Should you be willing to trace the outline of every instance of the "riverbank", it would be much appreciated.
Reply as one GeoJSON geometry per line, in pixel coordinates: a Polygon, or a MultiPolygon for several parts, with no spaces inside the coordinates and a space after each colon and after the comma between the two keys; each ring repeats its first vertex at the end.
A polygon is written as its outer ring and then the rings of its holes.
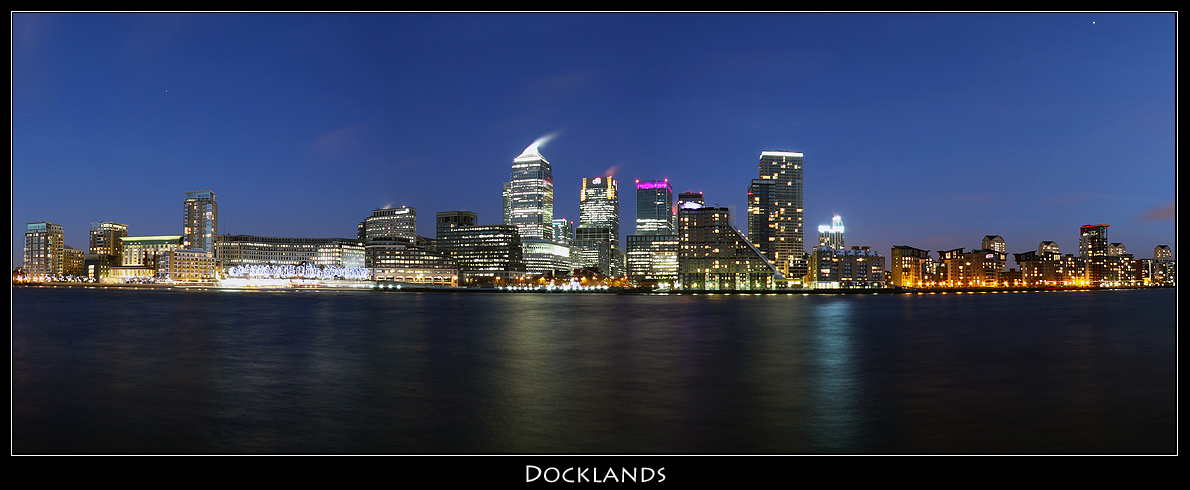
{"type": "Polygon", "coordinates": [[[140,284],[71,282],[33,283],[13,283],[13,287],[124,289],[230,290],[264,291],[343,290],[361,291],[366,290],[393,292],[477,292],[500,293],[586,293],[650,295],[757,294],[769,295],[874,294],[959,294],[1114,290],[1159,289],[1176,289],[1176,286],[1094,287],[1087,286],[1057,287],[1005,287],[971,288],[858,288],[804,289],[740,290],[730,291],[708,290],[659,290],[616,287],[590,287],[578,288],[556,287],[462,287],[429,285],[406,283],[377,283],[353,281],[340,283],[300,284],[257,286],[230,285],[215,283],[140,284]]]}

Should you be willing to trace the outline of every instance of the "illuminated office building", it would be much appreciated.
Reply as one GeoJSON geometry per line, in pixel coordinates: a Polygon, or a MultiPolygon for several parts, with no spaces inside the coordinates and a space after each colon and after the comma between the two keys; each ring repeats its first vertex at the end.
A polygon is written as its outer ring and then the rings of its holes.
{"type": "Polygon", "coordinates": [[[523,151],[513,162],[510,181],[506,184],[504,193],[505,225],[512,225],[516,227],[521,239],[539,239],[552,240],[553,205],[554,195],[551,164],[539,153],[538,146],[544,142],[539,139],[523,151]]]}
{"type": "Polygon", "coordinates": [[[576,267],[598,267],[603,274],[610,276],[619,276],[622,272],[622,256],[619,249],[619,210],[618,189],[616,180],[610,176],[605,177],[583,178],[580,196],[580,221],[576,229],[573,250],[576,267]]]}
{"type": "Polygon", "coordinates": [[[416,209],[406,206],[375,209],[370,216],[360,223],[358,229],[358,239],[365,242],[376,240],[386,240],[400,238],[416,241],[418,237],[417,232],[417,216],[416,209]]]}
{"type": "Polygon", "coordinates": [[[370,279],[374,281],[387,281],[440,286],[457,286],[459,282],[459,270],[456,262],[445,252],[435,251],[413,239],[402,237],[380,237],[367,242],[364,246],[364,263],[369,272],[370,279]]]}
{"type": "Polygon", "coordinates": [[[556,218],[552,221],[554,241],[560,244],[570,246],[574,239],[574,222],[563,218],[556,218]]]}
{"type": "Polygon", "coordinates": [[[81,250],[75,249],[65,244],[63,251],[63,261],[64,265],[63,270],[63,275],[68,276],[81,277],[86,274],[85,259],[86,254],[81,250]]]}
{"type": "Polygon", "coordinates": [[[675,235],[673,192],[667,180],[659,181],[636,181],[636,235],[675,235]]]}
{"type": "Polygon", "coordinates": [[[672,188],[667,179],[660,181],[636,181],[636,234],[627,236],[625,253],[627,274],[631,279],[639,284],[654,284],[660,287],[673,287],[677,279],[677,263],[678,241],[676,229],[672,188]]]}
{"type": "Polygon", "coordinates": [[[776,282],[784,279],[777,268],[735,228],[730,225],[730,213],[727,207],[679,207],[677,223],[679,242],[677,282],[680,288],[691,290],[760,290],[773,289],[776,282]]]}
{"type": "Polygon", "coordinates": [[[748,239],[787,277],[794,279],[804,276],[808,268],[807,256],[804,246],[803,189],[803,152],[763,151],[759,161],[759,178],[753,180],[749,188],[749,201],[748,239]]]}
{"type": "Polygon", "coordinates": [[[651,283],[661,287],[669,288],[673,286],[677,279],[679,242],[678,235],[630,235],[626,237],[626,263],[628,276],[635,282],[639,284],[651,283]]]}
{"type": "Polygon", "coordinates": [[[61,225],[47,222],[27,223],[24,243],[23,256],[23,266],[26,274],[31,281],[41,281],[51,277],[63,275],[65,271],[64,233],[61,225]]]}
{"type": "Polygon", "coordinates": [[[525,277],[527,273],[523,257],[524,249],[517,227],[512,225],[477,225],[475,226],[462,226],[446,230],[437,238],[437,249],[448,254],[459,269],[459,285],[479,285],[490,283],[503,285],[525,277]]]}
{"type": "Polygon", "coordinates": [[[436,216],[436,231],[435,238],[439,240],[452,229],[467,226],[474,226],[478,224],[477,213],[469,211],[447,211],[443,212],[438,212],[436,216]]]}
{"type": "Polygon", "coordinates": [[[839,215],[835,215],[830,225],[820,225],[818,228],[818,247],[826,247],[837,250],[844,250],[844,226],[839,215]]]}
{"type": "Polygon", "coordinates": [[[184,206],[183,243],[185,249],[196,250],[203,250],[214,254],[216,250],[216,238],[218,234],[218,208],[215,194],[210,191],[187,192],[184,206]]]}
{"type": "Polygon", "coordinates": [[[1174,285],[1176,282],[1176,261],[1174,260],[1171,248],[1167,245],[1158,245],[1154,250],[1154,257],[1148,270],[1151,284],[1166,285],[1174,285]]]}
{"type": "Polygon", "coordinates": [[[538,275],[565,276],[574,268],[571,257],[571,247],[553,240],[535,239],[522,239],[523,257],[526,272],[532,276],[538,275]]]}

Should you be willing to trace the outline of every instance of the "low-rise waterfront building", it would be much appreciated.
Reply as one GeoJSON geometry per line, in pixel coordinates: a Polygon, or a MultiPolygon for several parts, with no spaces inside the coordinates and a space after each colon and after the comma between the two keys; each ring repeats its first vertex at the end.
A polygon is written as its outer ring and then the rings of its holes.
{"type": "Polygon", "coordinates": [[[861,247],[857,246],[841,250],[828,246],[819,246],[814,249],[810,256],[810,276],[809,287],[816,289],[851,288],[883,288],[886,284],[884,273],[885,264],[884,257],[866,246],[861,247]]]}
{"type": "Polygon", "coordinates": [[[218,269],[214,253],[199,249],[188,249],[184,250],[169,250],[159,256],[156,270],[157,278],[177,283],[200,282],[215,282],[218,278],[218,269]]]}
{"type": "Polygon", "coordinates": [[[678,266],[679,235],[628,235],[626,239],[627,250],[626,255],[628,274],[633,281],[639,284],[651,284],[668,288],[673,287],[677,280],[678,266]]]}
{"type": "Polygon", "coordinates": [[[307,238],[267,237],[247,235],[219,235],[217,244],[221,267],[225,270],[232,267],[254,265],[293,265],[310,264],[322,267],[339,267],[350,268],[365,267],[365,250],[364,243],[357,239],[337,238],[307,238]]]}
{"type": "Polygon", "coordinates": [[[121,267],[148,267],[155,268],[158,261],[158,257],[170,250],[183,250],[183,235],[161,235],[159,236],[142,236],[132,237],[126,236],[120,237],[122,253],[121,262],[121,267]]]}

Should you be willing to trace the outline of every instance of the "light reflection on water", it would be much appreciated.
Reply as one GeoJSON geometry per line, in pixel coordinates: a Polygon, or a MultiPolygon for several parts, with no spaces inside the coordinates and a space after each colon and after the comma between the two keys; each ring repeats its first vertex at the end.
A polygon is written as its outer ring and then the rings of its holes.
{"type": "Polygon", "coordinates": [[[13,290],[13,447],[15,453],[713,453],[1082,453],[1174,452],[1176,428],[1176,297],[1173,290],[979,295],[750,295],[648,296],[559,294],[314,292],[231,293],[17,288],[13,290]]]}

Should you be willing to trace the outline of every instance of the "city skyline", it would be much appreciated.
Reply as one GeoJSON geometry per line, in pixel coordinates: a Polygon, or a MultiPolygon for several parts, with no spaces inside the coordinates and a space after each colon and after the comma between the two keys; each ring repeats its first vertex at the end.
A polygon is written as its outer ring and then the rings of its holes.
{"type": "MultiPolygon", "coordinates": [[[[553,165],[554,216],[578,223],[581,178],[607,174],[622,182],[668,180],[674,192],[703,191],[708,206],[733,207],[734,226],[746,232],[747,189],[761,151],[791,151],[805,154],[805,229],[845,217],[848,245],[866,245],[883,254],[900,244],[932,251],[976,247],[985,235],[1003,236],[1009,253],[1035,250],[1041,241],[1055,241],[1062,253],[1078,253],[1077,225],[1111,224],[1111,238],[1140,258],[1159,245],[1170,245],[1176,258],[1176,15],[1165,14],[15,14],[13,18],[13,268],[21,266],[25,224],[44,221],[63,225],[66,245],[86,250],[91,223],[126,223],[129,236],[182,235],[180,195],[207,188],[220,196],[219,233],[283,237],[353,237],[360,219],[379,207],[410,206],[426,216],[455,209],[476,212],[481,225],[501,224],[501,186],[519,149],[545,135],[554,136],[538,150],[553,165]],[[746,40],[749,29],[774,32],[767,42],[746,40]],[[515,29],[531,23],[540,33],[515,29]]],[[[434,223],[422,220],[417,233],[434,237],[434,223]]],[[[634,192],[627,194],[620,213],[636,208],[634,192]]],[[[620,241],[635,230],[621,225],[620,241]]]]}

